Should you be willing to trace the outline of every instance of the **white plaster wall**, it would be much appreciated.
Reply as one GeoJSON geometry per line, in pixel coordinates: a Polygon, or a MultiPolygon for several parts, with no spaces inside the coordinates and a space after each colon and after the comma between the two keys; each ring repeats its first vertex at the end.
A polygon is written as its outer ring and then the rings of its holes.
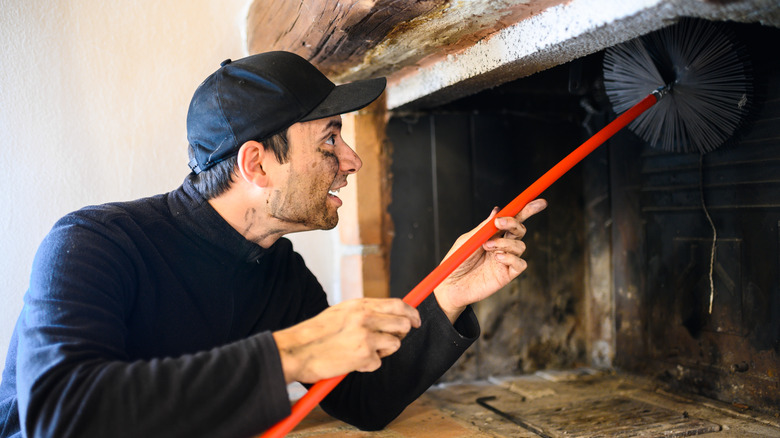
{"type": "MultiPolygon", "coordinates": [[[[40,241],[59,217],[84,205],[144,197],[176,188],[188,173],[186,146],[186,110],[195,87],[225,59],[246,56],[243,32],[249,0],[80,0],[58,1],[36,0],[0,0],[0,172],[2,179],[0,218],[0,366],[4,365],[8,345],[26,290],[33,256],[40,241]]],[[[294,236],[294,243],[328,290],[337,287],[331,245],[337,242],[334,231],[307,233],[294,236]]]]}

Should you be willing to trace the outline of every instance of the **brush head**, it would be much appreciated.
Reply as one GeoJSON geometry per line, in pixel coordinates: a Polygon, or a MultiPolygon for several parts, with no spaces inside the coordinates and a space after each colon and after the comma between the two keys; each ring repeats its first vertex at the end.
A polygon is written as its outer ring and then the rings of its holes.
{"type": "Polygon", "coordinates": [[[669,86],[669,93],[630,124],[629,128],[652,146],[670,151],[706,153],[715,149],[730,139],[745,121],[753,101],[752,71],[746,50],[725,26],[704,20],[685,18],[676,24],[616,46],[606,49],[604,57],[604,84],[607,95],[616,113],[621,113],[660,87],[669,86]]]}

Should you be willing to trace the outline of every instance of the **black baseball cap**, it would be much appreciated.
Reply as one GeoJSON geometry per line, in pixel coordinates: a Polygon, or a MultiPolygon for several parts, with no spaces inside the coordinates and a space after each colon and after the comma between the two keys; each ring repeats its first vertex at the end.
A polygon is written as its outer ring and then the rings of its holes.
{"type": "Polygon", "coordinates": [[[358,110],[366,106],[380,96],[387,84],[384,77],[351,82],[337,86],[308,61],[297,54],[281,51],[273,51],[249,56],[235,61],[225,60],[218,70],[205,79],[196,90],[190,104],[187,117],[187,137],[194,153],[189,165],[193,172],[197,174],[235,154],[243,143],[250,140],[262,141],[286,129],[294,124],[358,110]]]}

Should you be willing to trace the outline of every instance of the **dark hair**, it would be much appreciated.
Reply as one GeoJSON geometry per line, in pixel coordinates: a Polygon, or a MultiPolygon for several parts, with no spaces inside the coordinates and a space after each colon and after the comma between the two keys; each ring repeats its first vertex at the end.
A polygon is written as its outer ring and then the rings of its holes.
{"type": "Polygon", "coordinates": [[[271,149],[274,153],[279,163],[283,164],[287,162],[289,157],[289,145],[287,135],[287,129],[273,135],[261,143],[267,148],[271,149]]]}
{"type": "MultiPolygon", "coordinates": [[[[237,155],[233,155],[198,174],[190,173],[189,178],[196,189],[203,195],[206,200],[214,198],[228,190],[233,182],[233,178],[237,173],[236,165],[237,163],[237,155]]],[[[289,146],[287,136],[287,129],[270,137],[262,142],[265,148],[271,149],[279,163],[287,163],[289,154],[289,146]]],[[[191,146],[188,149],[189,158],[192,159],[193,155],[193,150],[191,146]]]]}

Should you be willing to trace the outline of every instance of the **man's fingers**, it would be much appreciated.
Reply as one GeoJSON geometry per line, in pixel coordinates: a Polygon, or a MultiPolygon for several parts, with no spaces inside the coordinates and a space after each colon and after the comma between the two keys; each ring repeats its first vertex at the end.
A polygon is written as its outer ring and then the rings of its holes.
{"type": "Polygon", "coordinates": [[[419,312],[413,307],[399,299],[393,298],[388,299],[363,299],[361,305],[365,308],[376,314],[383,315],[395,316],[404,318],[410,321],[413,327],[419,327],[421,323],[419,312]]]}
{"type": "Polygon", "coordinates": [[[393,334],[383,333],[372,333],[371,339],[367,342],[367,348],[366,357],[364,357],[361,364],[355,370],[362,372],[369,372],[374,371],[381,366],[381,359],[394,353],[401,347],[401,340],[393,334]]]}
{"type": "Polygon", "coordinates": [[[380,358],[388,356],[396,352],[401,346],[401,340],[393,334],[383,333],[378,333],[377,338],[374,343],[376,352],[380,358]]]}
{"type": "Polygon", "coordinates": [[[398,339],[403,339],[413,326],[412,325],[412,321],[408,318],[385,314],[376,314],[366,319],[366,328],[373,332],[391,335],[398,339]]]}
{"type": "Polygon", "coordinates": [[[523,222],[535,214],[545,209],[547,205],[546,201],[542,199],[537,199],[527,204],[514,218],[510,217],[502,217],[494,219],[494,223],[498,230],[505,232],[501,235],[503,238],[514,239],[522,239],[526,233],[526,228],[523,224],[523,222]]]}
{"type": "Polygon", "coordinates": [[[540,198],[530,202],[515,216],[520,223],[525,222],[529,218],[545,209],[547,206],[546,200],[540,198]]]}
{"type": "Polygon", "coordinates": [[[521,239],[525,236],[526,232],[526,227],[521,223],[517,220],[513,218],[497,218],[496,221],[496,227],[500,230],[504,230],[504,234],[502,235],[504,238],[517,239],[521,239]]]}
{"type": "Polygon", "coordinates": [[[505,255],[501,257],[504,261],[508,263],[507,266],[508,267],[510,276],[515,277],[524,271],[527,267],[527,263],[524,259],[517,257],[513,257],[505,255]]]}

